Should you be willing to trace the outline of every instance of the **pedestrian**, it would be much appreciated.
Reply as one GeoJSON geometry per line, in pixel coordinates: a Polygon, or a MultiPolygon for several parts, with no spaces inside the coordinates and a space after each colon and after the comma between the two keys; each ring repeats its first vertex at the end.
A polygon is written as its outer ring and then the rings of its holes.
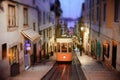
{"type": "Polygon", "coordinates": [[[79,46],[80,56],[82,56],[82,52],[83,50],[82,45],[79,46]]]}

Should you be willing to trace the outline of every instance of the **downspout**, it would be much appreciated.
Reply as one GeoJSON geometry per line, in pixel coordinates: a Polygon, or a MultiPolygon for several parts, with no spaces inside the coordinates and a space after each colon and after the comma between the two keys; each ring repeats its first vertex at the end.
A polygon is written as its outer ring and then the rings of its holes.
{"type": "Polygon", "coordinates": [[[100,0],[99,9],[99,23],[98,27],[99,25],[98,37],[100,37],[100,33],[101,21],[101,0],[100,0]]]}

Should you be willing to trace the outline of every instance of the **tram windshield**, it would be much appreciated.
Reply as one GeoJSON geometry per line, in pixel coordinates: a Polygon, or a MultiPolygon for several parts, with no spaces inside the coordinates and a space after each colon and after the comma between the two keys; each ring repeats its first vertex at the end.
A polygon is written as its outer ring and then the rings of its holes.
{"type": "Polygon", "coordinates": [[[65,53],[72,52],[72,43],[57,43],[57,52],[65,52],[63,53],[67,52],[65,53]]]}

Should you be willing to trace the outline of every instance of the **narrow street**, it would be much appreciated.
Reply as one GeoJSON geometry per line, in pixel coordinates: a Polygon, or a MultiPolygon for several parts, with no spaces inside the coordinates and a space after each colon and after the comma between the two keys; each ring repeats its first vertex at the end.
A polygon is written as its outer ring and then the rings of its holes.
{"type": "Polygon", "coordinates": [[[120,0],[0,0],[0,80],[120,80],[120,0]],[[62,64],[61,62],[66,62],[62,64]],[[72,62],[70,63],[65,63],[67,62],[72,62]]]}
{"type": "Polygon", "coordinates": [[[80,52],[76,52],[76,55],[78,55],[73,57],[76,59],[77,59],[76,57],[78,57],[78,59],[75,63],[74,61],[71,63],[64,64],[62,63],[55,63],[55,54],[54,56],[49,59],[51,60],[47,60],[39,64],[37,64],[26,71],[14,77],[10,77],[6,80],[42,80],[40,79],[45,80],[119,80],[120,78],[120,73],[116,72],[117,71],[112,71],[107,68],[100,62],[87,55],[83,53],[81,57],[79,53],[80,52]]]}

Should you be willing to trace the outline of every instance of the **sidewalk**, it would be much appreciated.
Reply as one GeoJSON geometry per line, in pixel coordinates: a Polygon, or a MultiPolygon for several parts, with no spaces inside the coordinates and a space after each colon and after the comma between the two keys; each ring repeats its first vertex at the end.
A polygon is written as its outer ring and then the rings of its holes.
{"type": "Polygon", "coordinates": [[[30,69],[27,70],[14,77],[10,77],[6,80],[41,80],[41,79],[53,66],[55,62],[55,59],[53,55],[51,58],[50,56],[50,59],[45,61],[45,63],[38,63],[30,68],[30,69]]]}
{"type": "Polygon", "coordinates": [[[98,61],[87,55],[83,54],[82,55],[82,56],[79,55],[81,54],[77,52],[76,55],[77,53],[78,59],[79,59],[81,63],[81,67],[83,71],[84,72],[87,79],[88,80],[120,80],[120,74],[118,74],[118,72],[108,70],[108,69],[104,67],[102,63],[98,61]]]}

